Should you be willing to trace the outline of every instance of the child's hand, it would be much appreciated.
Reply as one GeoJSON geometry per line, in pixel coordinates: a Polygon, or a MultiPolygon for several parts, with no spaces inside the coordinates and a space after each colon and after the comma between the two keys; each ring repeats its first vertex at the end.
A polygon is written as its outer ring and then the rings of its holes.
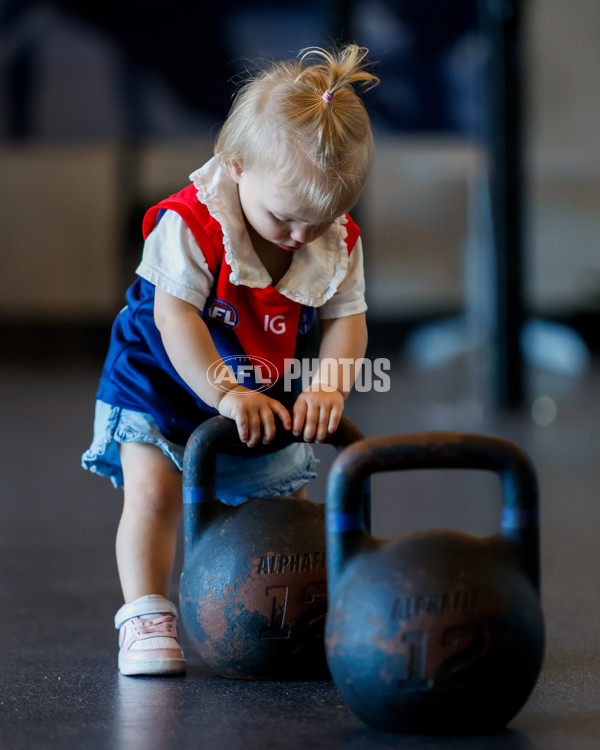
{"type": "Polygon", "coordinates": [[[336,430],[343,412],[344,398],[341,392],[326,384],[312,384],[299,395],[293,407],[293,434],[299,436],[303,431],[303,437],[306,442],[312,441],[321,442],[329,435],[333,434],[336,430]]]}
{"type": "Polygon", "coordinates": [[[241,441],[252,447],[258,443],[262,435],[262,444],[268,444],[275,436],[276,429],[274,415],[279,417],[285,429],[289,430],[291,426],[291,420],[289,412],[279,401],[269,398],[263,393],[251,390],[242,386],[237,386],[225,393],[218,403],[218,412],[224,416],[234,419],[237,425],[239,437],[241,441]]]}

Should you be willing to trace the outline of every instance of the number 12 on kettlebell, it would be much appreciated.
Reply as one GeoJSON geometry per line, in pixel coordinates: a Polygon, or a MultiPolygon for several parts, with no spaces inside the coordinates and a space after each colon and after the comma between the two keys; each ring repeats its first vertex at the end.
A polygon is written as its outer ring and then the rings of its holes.
{"type": "Polygon", "coordinates": [[[539,595],[539,540],[536,474],[530,461],[515,444],[497,437],[456,433],[422,433],[364,439],[341,451],[331,467],[327,491],[327,528],[329,611],[326,627],[327,658],[333,679],[346,702],[365,722],[377,728],[399,732],[464,733],[493,731],[503,727],[520,710],[535,685],[543,660],[544,628],[539,595]],[[372,473],[411,469],[475,469],[492,471],[501,477],[503,492],[503,519],[498,534],[483,539],[460,531],[422,531],[408,533],[389,541],[376,540],[363,528],[362,487],[372,473]]]}

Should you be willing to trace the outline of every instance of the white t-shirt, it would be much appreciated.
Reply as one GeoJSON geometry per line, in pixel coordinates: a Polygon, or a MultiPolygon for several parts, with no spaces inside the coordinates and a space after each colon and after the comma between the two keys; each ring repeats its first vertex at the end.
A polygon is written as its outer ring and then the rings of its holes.
{"type": "MultiPolygon", "coordinates": [[[[339,217],[324,235],[294,252],[290,268],[274,287],[283,295],[302,304],[317,308],[320,318],[338,318],[366,311],[362,247],[360,236],[349,255],[346,244],[346,217],[339,217]]],[[[147,238],[137,273],[164,291],[190,303],[202,310],[212,288],[214,280],[204,256],[193,234],[177,212],[168,209],[147,238]]],[[[271,278],[253,249],[242,214],[236,185],[217,156],[189,176],[198,191],[197,196],[222,227],[226,261],[231,267],[230,282],[263,289],[271,284],[271,278]]]]}

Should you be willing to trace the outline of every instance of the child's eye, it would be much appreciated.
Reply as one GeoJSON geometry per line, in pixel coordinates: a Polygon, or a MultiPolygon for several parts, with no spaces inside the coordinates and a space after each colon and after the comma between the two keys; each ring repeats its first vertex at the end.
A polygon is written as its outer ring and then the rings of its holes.
{"type": "Polygon", "coordinates": [[[275,222],[280,224],[285,223],[285,220],[279,217],[272,213],[270,213],[271,218],[275,221],[275,222]]]}

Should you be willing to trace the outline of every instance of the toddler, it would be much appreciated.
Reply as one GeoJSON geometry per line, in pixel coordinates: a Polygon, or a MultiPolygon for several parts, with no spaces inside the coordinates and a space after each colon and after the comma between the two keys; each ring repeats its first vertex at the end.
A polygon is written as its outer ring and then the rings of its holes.
{"type": "Polygon", "coordinates": [[[333,53],[316,48],[304,52],[298,61],[275,63],[247,82],[239,92],[217,139],[214,157],[190,175],[191,184],[147,211],[143,224],[145,243],[136,279],[115,322],[97,395],[93,442],[82,458],[83,466],[124,487],[124,503],[115,546],[124,602],[114,618],[119,634],[119,670],[126,675],[183,673],[185,658],[178,641],[176,606],[168,599],[182,499],[181,473],[184,445],[195,427],[216,412],[235,420],[241,445],[218,457],[216,469],[217,496],[225,503],[238,504],[254,496],[303,495],[305,484],[316,475],[311,441],[319,442],[336,430],[348,392],[341,360],[354,361],[364,356],[367,340],[361,241],[358,229],[346,212],[356,203],[372,162],[373,140],[369,120],[354,85],[376,85],[378,79],[364,68],[366,50],[351,44],[333,53]],[[308,388],[286,394],[283,378],[285,359],[300,358],[315,308],[320,322],[319,367],[308,388]],[[279,377],[271,387],[250,379],[253,362],[266,362],[279,377]],[[277,425],[306,440],[275,450],[270,445],[277,425]]]}

